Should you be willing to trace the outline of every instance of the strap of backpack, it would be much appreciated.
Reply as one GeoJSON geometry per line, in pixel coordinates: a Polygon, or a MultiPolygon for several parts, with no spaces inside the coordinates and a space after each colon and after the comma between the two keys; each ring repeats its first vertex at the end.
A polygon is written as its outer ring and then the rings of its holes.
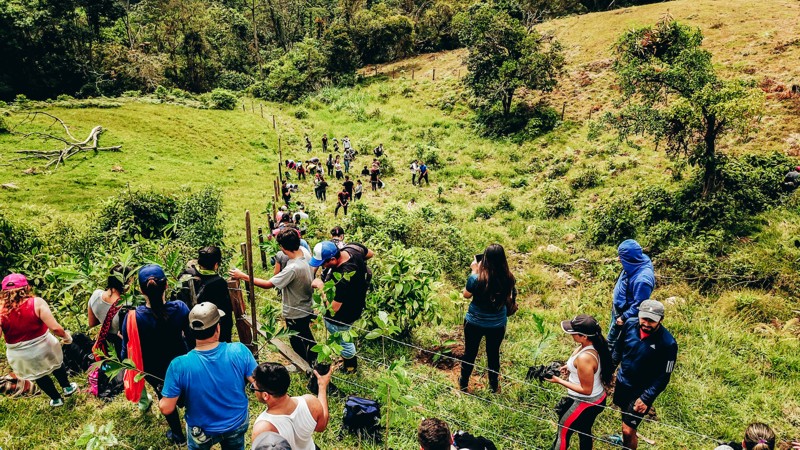
{"type": "MultiPolygon", "coordinates": [[[[117,305],[118,299],[109,309],[104,320],[96,340],[92,348],[93,352],[97,349],[101,350],[103,355],[105,355],[107,351],[106,346],[106,339],[115,316],[121,307],[117,305]]],[[[95,359],[98,361],[102,359],[99,355],[95,355],[95,359]]]]}

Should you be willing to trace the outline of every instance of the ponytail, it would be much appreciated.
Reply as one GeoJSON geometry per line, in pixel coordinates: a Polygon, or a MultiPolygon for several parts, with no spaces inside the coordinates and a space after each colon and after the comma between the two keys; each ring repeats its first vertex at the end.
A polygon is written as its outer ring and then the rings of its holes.
{"type": "Polygon", "coordinates": [[[126,284],[133,271],[130,267],[124,266],[117,264],[110,271],[108,278],[107,277],[106,289],[111,290],[115,290],[121,294],[124,294],[126,290],[126,284]]]}
{"type": "Polygon", "coordinates": [[[600,358],[600,363],[601,379],[604,385],[608,386],[611,382],[614,371],[611,352],[602,331],[598,325],[593,336],[588,336],[588,338],[597,352],[600,358]]]}
{"type": "Polygon", "coordinates": [[[746,431],[744,441],[744,448],[747,450],[774,450],[775,446],[776,437],[772,429],[766,424],[756,422],[749,425],[746,431]]]}
{"type": "Polygon", "coordinates": [[[141,287],[142,293],[146,296],[149,301],[151,309],[159,322],[165,322],[167,319],[167,315],[164,303],[164,296],[167,286],[167,279],[161,279],[161,280],[151,277],[146,280],[145,284],[141,287]]]}

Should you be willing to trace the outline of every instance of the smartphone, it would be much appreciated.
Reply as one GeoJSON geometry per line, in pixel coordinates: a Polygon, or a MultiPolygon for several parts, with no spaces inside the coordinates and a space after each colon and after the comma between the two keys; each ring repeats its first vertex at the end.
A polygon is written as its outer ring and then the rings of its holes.
{"type": "Polygon", "coordinates": [[[484,255],[482,254],[476,254],[475,256],[475,260],[478,264],[479,263],[482,261],[484,255]]]}

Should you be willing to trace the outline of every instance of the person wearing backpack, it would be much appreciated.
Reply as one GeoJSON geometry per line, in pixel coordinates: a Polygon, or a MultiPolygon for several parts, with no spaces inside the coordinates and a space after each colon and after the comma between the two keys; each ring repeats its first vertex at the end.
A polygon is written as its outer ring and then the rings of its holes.
{"type": "Polygon", "coordinates": [[[500,346],[504,338],[508,316],[515,312],[517,292],[515,286],[515,278],[510,271],[503,247],[498,244],[492,244],[478,257],[471,264],[472,274],[468,277],[463,294],[464,298],[471,300],[464,322],[465,353],[462,359],[459,388],[466,393],[481,340],[486,339],[486,351],[490,389],[495,393],[499,393],[500,346]]]}
{"type": "MultiPolygon", "coordinates": [[[[138,279],[141,292],[147,303],[129,312],[124,318],[121,327],[123,346],[122,359],[128,358],[131,353],[141,354],[141,366],[137,368],[145,373],[144,379],[155,391],[158,398],[162,399],[162,388],[167,370],[172,360],[188,352],[187,337],[191,336],[188,321],[189,310],[185,303],[179,300],[166,302],[167,278],[161,266],[154,264],[147,264],[139,270],[138,279]],[[138,347],[135,345],[138,337],[138,347]]],[[[166,435],[170,442],[180,445],[187,443],[178,412],[174,411],[165,417],[170,429],[166,435]]],[[[147,396],[146,392],[142,390],[142,397],[147,396]]],[[[189,346],[194,347],[193,338],[189,346]]]]}
{"type": "MultiPolygon", "coordinates": [[[[336,281],[334,299],[327,299],[331,306],[331,310],[325,314],[325,324],[328,331],[332,333],[349,331],[353,323],[361,317],[366,305],[366,295],[370,281],[371,274],[367,266],[367,260],[373,257],[374,253],[362,244],[349,244],[339,249],[335,243],[330,241],[324,241],[315,245],[309,265],[316,268],[320,267],[331,269],[327,275],[325,280],[318,278],[313,281],[312,286],[316,289],[323,289],[325,282],[337,273],[342,277],[336,281]],[[352,272],[348,280],[344,275],[352,272]]],[[[344,368],[346,373],[355,373],[357,369],[356,347],[353,342],[346,342],[340,338],[339,344],[343,347],[341,354],[344,359],[344,368]]]]}
{"type": "Polygon", "coordinates": [[[217,273],[221,263],[221,251],[219,247],[213,246],[208,246],[199,250],[197,270],[199,274],[200,286],[197,292],[197,303],[210,302],[216,305],[224,314],[220,322],[220,332],[219,341],[228,343],[232,342],[233,317],[232,305],[228,288],[227,281],[217,273]]]}
{"type": "Polygon", "coordinates": [[[267,409],[256,418],[253,427],[252,442],[256,441],[259,435],[266,432],[276,432],[289,442],[292,450],[314,450],[319,448],[313,441],[313,432],[323,432],[327,427],[329,420],[327,393],[332,371],[322,375],[314,371],[319,389],[318,397],[308,394],[296,397],[292,397],[287,394],[291,379],[288,371],[282,364],[267,362],[258,365],[252,374],[254,381],[250,387],[258,401],[267,405],[267,409]]]}

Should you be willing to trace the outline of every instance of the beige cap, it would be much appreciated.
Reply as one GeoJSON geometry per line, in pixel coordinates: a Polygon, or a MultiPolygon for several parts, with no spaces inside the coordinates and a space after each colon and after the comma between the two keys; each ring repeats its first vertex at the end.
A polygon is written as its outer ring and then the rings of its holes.
{"type": "Polygon", "coordinates": [[[191,330],[202,331],[210,328],[216,325],[219,321],[221,317],[225,316],[225,313],[217,308],[217,306],[210,302],[202,302],[202,303],[195,305],[190,312],[188,317],[191,330]]]}

